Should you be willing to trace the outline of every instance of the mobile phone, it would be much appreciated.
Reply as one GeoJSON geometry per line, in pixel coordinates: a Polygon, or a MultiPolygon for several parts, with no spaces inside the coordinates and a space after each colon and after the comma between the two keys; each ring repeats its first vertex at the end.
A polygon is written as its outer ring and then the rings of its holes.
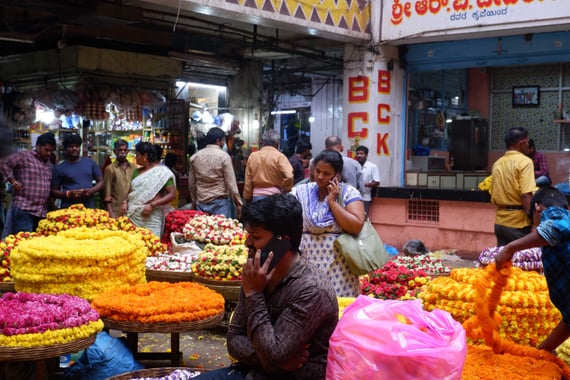
{"type": "Polygon", "coordinates": [[[263,265],[268,256],[270,252],[273,252],[273,257],[269,266],[268,271],[269,272],[277,265],[285,254],[291,249],[291,245],[288,239],[283,238],[281,235],[274,235],[272,239],[268,242],[261,252],[260,265],[263,265]]]}

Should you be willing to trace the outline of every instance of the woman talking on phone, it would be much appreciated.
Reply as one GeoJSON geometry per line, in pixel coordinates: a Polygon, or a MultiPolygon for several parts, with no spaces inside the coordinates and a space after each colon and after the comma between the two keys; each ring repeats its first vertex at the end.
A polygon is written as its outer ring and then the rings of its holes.
{"type": "Polygon", "coordinates": [[[345,297],[355,297],[360,293],[358,276],[351,273],[347,262],[343,256],[335,249],[333,244],[336,238],[343,232],[359,234],[364,222],[364,208],[359,191],[350,185],[338,181],[343,168],[343,158],[339,152],[331,150],[324,150],[314,158],[314,182],[298,185],[293,188],[292,192],[301,203],[303,210],[303,233],[300,248],[309,261],[328,274],[338,296],[345,297]]]}

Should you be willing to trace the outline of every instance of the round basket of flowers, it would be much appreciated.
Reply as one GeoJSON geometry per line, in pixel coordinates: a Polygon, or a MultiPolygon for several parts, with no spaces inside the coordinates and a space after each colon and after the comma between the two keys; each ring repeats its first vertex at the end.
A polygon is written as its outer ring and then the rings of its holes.
{"type": "Polygon", "coordinates": [[[192,265],[193,281],[200,283],[209,288],[221,293],[228,302],[237,302],[241,285],[241,273],[243,266],[247,260],[248,254],[248,250],[246,246],[242,245],[221,245],[207,244],[194,261],[192,265]]]}
{"type": "Polygon", "coordinates": [[[217,326],[223,318],[225,310],[223,297],[214,291],[194,282],[179,282],[173,283],[152,281],[152,282],[125,287],[102,293],[96,296],[92,302],[94,309],[98,311],[106,327],[124,331],[139,332],[183,332],[209,328],[217,326]]]}
{"type": "Polygon", "coordinates": [[[0,361],[40,360],[71,352],[75,352],[90,346],[95,340],[96,334],[103,329],[103,324],[98,314],[90,305],[88,301],[75,296],[64,294],[33,294],[21,292],[17,293],[6,293],[0,299],[0,361]]]}

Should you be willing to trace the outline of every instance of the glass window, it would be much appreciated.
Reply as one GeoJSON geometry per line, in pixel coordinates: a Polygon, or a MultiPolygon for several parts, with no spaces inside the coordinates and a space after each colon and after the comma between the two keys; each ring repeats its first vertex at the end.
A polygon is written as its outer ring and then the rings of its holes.
{"type": "Polygon", "coordinates": [[[452,70],[414,73],[409,73],[408,108],[408,148],[414,149],[418,144],[431,149],[447,151],[448,147],[447,127],[451,118],[466,112],[466,70],[452,70]]]}

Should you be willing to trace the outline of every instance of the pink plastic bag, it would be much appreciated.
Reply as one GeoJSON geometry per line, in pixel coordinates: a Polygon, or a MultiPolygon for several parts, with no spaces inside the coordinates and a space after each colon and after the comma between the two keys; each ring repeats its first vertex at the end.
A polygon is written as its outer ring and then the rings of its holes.
{"type": "Polygon", "coordinates": [[[402,380],[406,379],[445,380],[460,379],[467,353],[465,330],[460,323],[454,320],[448,312],[436,309],[432,312],[425,311],[419,300],[404,301],[380,300],[365,296],[359,296],[354,303],[347,307],[330,340],[328,356],[326,380],[362,379],[371,380],[402,380]]]}

